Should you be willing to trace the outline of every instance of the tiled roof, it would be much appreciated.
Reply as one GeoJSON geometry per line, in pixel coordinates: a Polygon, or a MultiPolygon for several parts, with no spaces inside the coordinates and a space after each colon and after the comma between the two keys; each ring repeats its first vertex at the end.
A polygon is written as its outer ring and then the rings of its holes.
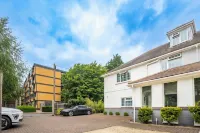
{"type": "Polygon", "coordinates": [[[176,45],[172,47],[170,47],[170,43],[167,43],[158,47],[155,48],[141,55],[126,63],[121,65],[118,67],[108,72],[108,73],[116,71],[133,65],[149,60],[165,54],[181,49],[195,44],[198,43],[200,43],[200,31],[199,31],[195,33],[193,39],[189,41],[184,42],[180,44],[176,45]]]}
{"type": "Polygon", "coordinates": [[[194,63],[178,67],[173,68],[157,73],[146,77],[132,82],[128,82],[132,84],[133,83],[137,83],[147,81],[158,79],[169,77],[182,74],[193,72],[198,71],[200,70],[200,62],[195,62],[197,63],[194,63]]]}

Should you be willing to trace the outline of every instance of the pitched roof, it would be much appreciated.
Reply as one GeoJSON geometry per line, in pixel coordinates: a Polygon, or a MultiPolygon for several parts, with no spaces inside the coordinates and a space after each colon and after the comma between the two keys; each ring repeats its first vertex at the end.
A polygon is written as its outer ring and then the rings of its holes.
{"type": "Polygon", "coordinates": [[[140,79],[135,81],[129,82],[129,84],[132,83],[137,83],[147,81],[158,79],[165,78],[165,77],[169,77],[182,74],[193,72],[198,71],[200,70],[200,62],[195,62],[197,63],[194,63],[186,65],[173,68],[157,73],[140,79]]]}
{"type": "Polygon", "coordinates": [[[178,50],[195,44],[198,43],[200,43],[200,31],[199,31],[195,33],[193,39],[182,43],[174,46],[172,47],[170,47],[170,43],[169,42],[165,44],[155,48],[135,58],[124,64],[123,64],[116,68],[108,72],[108,73],[116,71],[133,65],[149,60],[162,55],[178,50]]]}

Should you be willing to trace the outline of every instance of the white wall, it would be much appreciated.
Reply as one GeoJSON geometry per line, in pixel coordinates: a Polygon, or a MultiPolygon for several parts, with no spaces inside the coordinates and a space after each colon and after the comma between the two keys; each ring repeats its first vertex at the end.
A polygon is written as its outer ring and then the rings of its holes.
{"type": "Polygon", "coordinates": [[[151,86],[152,90],[152,107],[163,107],[164,105],[164,89],[163,84],[155,84],[157,85],[153,85],[151,86]]]}
{"type": "Polygon", "coordinates": [[[177,99],[178,103],[177,105],[181,107],[186,107],[194,105],[194,85],[193,80],[191,77],[190,79],[186,79],[180,80],[177,82],[177,99]]]}
{"type": "Polygon", "coordinates": [[[133,88],[133,98],[134,96],[133,101],[133,106],[137,107],[141,107],[142,105],[142,88],[140,87],[136,88],[133,88]]]}
{"type": "Polygon", "coordinates": [[[192,49],[185,51],[182,53],[182,65],[185,65],[193,63],[197,61],[196,48],[192,48],[192,49]]]}
{"type": "Polygon", "coordinates": [[[157,73],[161,71],[161,65],[159,61],[155,62],[151,64],[147,65],[147,75],[151,75],[157,73]]]}

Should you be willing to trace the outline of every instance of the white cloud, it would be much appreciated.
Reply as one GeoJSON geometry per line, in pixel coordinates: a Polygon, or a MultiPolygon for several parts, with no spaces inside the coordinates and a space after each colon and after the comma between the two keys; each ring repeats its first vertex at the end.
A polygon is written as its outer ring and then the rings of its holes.
{"type": "Polygon", "coordinates": [[[87,10],[77,3],[72,4],[70,8],[68,6],[64,8],[64,17],[66,18],[66,22],[68,22],[69,23],[72,34],[76,36],[80,41],[85,48],[86,52],[82,53],[85,54],[89,53],[90,57],[89,55],[90,60],[96,60],[102,63],[104,63],[108,61],[112,56],[112,55],[117,53],[125,55],[124,58],[123,56],[124,61],[128,61],[131,56],[132,58],[141,54],[143,50],[142,46],[138,45],[132,43],[133,39],[135,39],[133,35],[129,35],[125,30],[123,26],[118,23],[118,21],[117,14],[121,6],[122,5],[128,1],[119,1],[119,0],[114,2],[109,5],[104,3],[97,3],[97,1],[91,1],[93,0],[89,1],[89,7],[87,10]],[[133,55],[127,57],[125,53],[128,51],[130,54],[130,50],[132,50],[133,55]],[[132,44],[132,46],[128,45],[132,44]],[[138,54],[133,54],[136,53],[138,54]]]}
{"type": "Polygon", "coordinates": [[[150,9],[151,9],[155,10],[156,14],[156,16],[161,14],[163,12],[164,8],[165,0],[146,0],[145,2],[145,6],[144,4],[145,8],[150,9]]]}

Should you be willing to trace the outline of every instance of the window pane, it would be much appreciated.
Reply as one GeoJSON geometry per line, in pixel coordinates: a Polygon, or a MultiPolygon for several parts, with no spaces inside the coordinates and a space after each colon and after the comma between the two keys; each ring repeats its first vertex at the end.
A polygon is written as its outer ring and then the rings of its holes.
{"type": "Polygon", "coordinates": [[[120,82],[120,74],[117,74],[117,82],[120,82]]]}
{"type": "Polygon", "coordinates": [[[165,83],[164,85],[164,89],[165,101],[165,106],[169,107],[167,106],[176,107],[177,105],[177,82],[173,82],[169,83],[165,83]]]}
{"type": "Polygon", "coordinates": [[[125,102],[123,97],[121,100],[121,106],[125,106],[124,103],[125,102]]]}
{"type": "Polygon", "coordinates": [[[127,72],[127,77],[128,75],[127,79],[130,80],[130,72],[127,72]]]}
{"type": "Polygon", "coordinates": [[[196,78],[194,81],[195,85],[195,103],[199,101],[200,101],[200,78],[196,78]]]}
{"type": "Polygon", "coordinates": [[[147,87],[143,87],[142,90],[142,98],[143,106],[146,106],[151,107],[151,98],[152,100],[151,95],[151,86],[145,86],[147,87]]]}

